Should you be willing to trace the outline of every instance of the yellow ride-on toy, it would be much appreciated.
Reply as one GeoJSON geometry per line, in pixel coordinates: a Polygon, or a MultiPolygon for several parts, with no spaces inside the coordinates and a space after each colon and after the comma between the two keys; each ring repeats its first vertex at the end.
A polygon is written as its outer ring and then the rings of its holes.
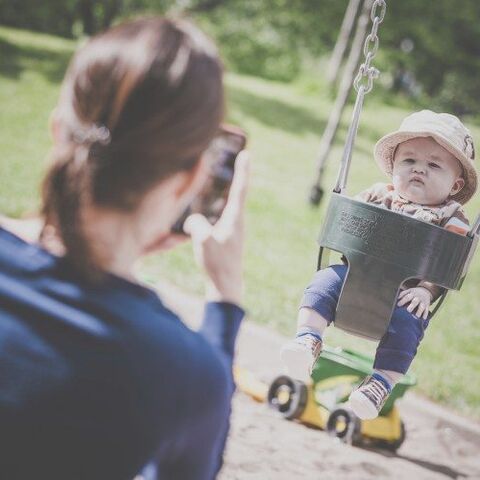
{"type": "Polygon", "coordinates": [[[388,400],[377,418],[372,420],[360,420],[348,407],[345,403],[350,393],[372,370],[373,359],[355,352],[325,346],[312,372],[312,383],[308,385],[285,375],[275,378],[268,389],[267,400],[270,406],[276,410],[286,419],[296,419],[306,424],[318,427],[347,443],[360,446],[373,446],[395,451],[401,446],[406,436],[405,427],[395,403],[416,381],[412,375],[406,375],[402,381],[396,385],[388,400]]]}

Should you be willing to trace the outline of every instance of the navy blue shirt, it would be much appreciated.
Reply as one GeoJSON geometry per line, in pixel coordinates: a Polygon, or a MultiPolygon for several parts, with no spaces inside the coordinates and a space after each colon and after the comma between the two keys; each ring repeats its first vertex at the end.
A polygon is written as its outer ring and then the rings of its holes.
{"type": "Polygon", "coordinates": [[[154,291],[110,274],[100,286],[93,287],[79,279],[64,261],[0,228],[0,477],[8,479],[73,479],[130,480],[152,458],[158,463],[159,479],[198,480],[214,478],[220,466],[228,425],[231,397],[234,387],[231,371],[235,339],[244,311],[236,305],[225,303],[208,303],[205,308],[203,325],[198,333],[191,331],[163,304],[154,291]]]}

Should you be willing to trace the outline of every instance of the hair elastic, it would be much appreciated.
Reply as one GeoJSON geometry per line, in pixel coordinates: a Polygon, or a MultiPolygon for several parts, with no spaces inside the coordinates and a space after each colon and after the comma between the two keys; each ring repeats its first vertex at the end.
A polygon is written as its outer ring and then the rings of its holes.
{"type": "Polygon", "coordinates": [[[108,145],[111,140],[111,134],[109,129],[105,125],[101,125],[93,124],[90,128],[82,130],[77,131],[73,136],[73,140],[77,143],[82,144],[92,145],[96,143],[100,143],[102,145],[108,145]]]}

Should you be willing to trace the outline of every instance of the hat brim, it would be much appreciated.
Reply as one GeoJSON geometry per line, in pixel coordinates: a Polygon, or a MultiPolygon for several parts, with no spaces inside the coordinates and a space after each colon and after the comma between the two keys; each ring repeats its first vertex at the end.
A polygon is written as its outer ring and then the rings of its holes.
{"type": "Polygon", "coordinates": [[[442,136],[431,132],[407,131],[397,131],[382,137],[376,144],[374,148],[374,156],[376,161],[384,173],[391,177],[393,168],[393,158],[395,150],[399,144],[414,138],[423,137],[431,137],[440,145],[453,155],[461,163],[463,170],[463,177],[465,181],[464,187],[457,193],[451,196],[452,199],[464,205],[474,194],[477,188],[477,174],[471,162],[462,151],[456,148],[446,139],[442,136]]]}

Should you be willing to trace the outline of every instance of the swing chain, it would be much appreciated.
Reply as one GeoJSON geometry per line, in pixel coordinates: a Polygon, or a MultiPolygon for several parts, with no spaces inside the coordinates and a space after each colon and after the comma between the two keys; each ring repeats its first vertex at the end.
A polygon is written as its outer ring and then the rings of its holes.
{"type": "Polygon", "coordinates": [[[375,0],[372,6],[371,12],[372,28],[370,32],[365,39],[363,52],[365,56],[365,61],[360,66],[356,77],[354,81],[354,87],[357,93],[362,85],[364,88],[364,94],[369,93],[373,87],[373,82],[379,75],[379,70],[372,66],[371,63],[378,50],[379,44],[378,30],[379,26],[383,21],[386,13],[386,4],[385,0],[375,0]],[[361,83],[363,78],[367,78],[367,83],[363,85],[361,83]],[[377,14],[377,8],[381,8],[379,14],[377,14]]]}
{"type": "Polygon", "coordinates": [[[358,73],[354,81],[354,87],[357,92],[357,96],[352,115],[352,119],[348,130],[340,168],[336,184],[334,188],[334,192],[341,193],[345,190],[355,141],[358,129],[360,115],[364,100],[365,95],[371,91],[373,87],[373,80],[379,76],[379,70],[372,66],[371,63],[377,52],[379,44],[378,34],[378,27],[385,17],[386,9],[386,4],[385,0],[364,0],[371,3],[371,18],[373,23],[371,32],[365,39],[364,47],[365,61],[360,65],[358,73]],[[377,7],[382,7],[378,16],[377,14],[377,7]],[[366,83],[361,81],[366,78],[366,83]],[[371,43],[374,46],[370,49],[371,43]]]}

